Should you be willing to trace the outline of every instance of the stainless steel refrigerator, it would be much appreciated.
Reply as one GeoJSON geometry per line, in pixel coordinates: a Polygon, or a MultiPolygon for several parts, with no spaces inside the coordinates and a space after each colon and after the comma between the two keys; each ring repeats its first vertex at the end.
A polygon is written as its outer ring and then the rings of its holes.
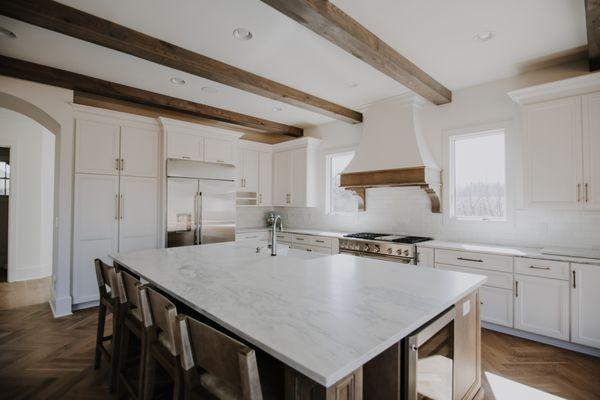
{"type": "Polygon", "coordinates": [[[234,241],[235,237],[236,209],[236,186],[235,182],[236,172],[234,165],[171,159],[167,161],[167,247],[172,247],[234,241]]]}

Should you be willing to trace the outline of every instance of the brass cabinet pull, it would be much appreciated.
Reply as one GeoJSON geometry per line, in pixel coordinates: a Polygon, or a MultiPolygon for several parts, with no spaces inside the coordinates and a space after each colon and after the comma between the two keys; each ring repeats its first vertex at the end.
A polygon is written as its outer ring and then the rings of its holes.
{"type": "Polygon", "coordinates": [[[484,261],[480,259],[474,259],[459,257],[457,257],[458,260],[467,261],[475,262],[479,262],[480,263],[484,261]]]}
{"type": "Polygon", "coordinates": [[[115,169],[118,171],[120,169],[120,165],[119,158],[115,158],[115,169]]]}
{"type": "Polygon", "coordinates": [[[326,243],[322,240],[315,240],[315,242],[320,243],[326,243]]]}
{"type": "Polygon", "coordinates": [[[573,283],[572,284],[573,289],[576,289],[576,272],[574,269],[572,272],[573,283]]]}
{"type": "Polygon", "coordinates": [[[187,160],[191,159],[191,157],[187,156],[181,156],[181,158],[187,160]]]}
{"type": "Polygon", "coordinates": [[[259,204],[262,204],[262,194],[259,194],[259,204]]]}
{"type": "Polygon", "coordinates": [[[584,186],[584,198],[586,203],[587,203],[589,199],[588,198],[588,183],[585,183],[584,186]]]}
{"type": "Polygon", "coordinates": [[[577,202],[580,202],[581,200],[581,185],[579,182],[577,185],[577,202]]]}
{"type": "Polygon", "coordinates": [[[530,269],[545,270],[549,270],[552,268],[548,267],[539,267],[531,265],[532,266],[529,266],[530,269]]]}
{"type": "Polygon", "coordinates": [[[517,298],[519,294],[518,289],[518,283],[520,282],[516,281],[515,282],[515,297],[517,298]]]}
{"type": "Polygon", "coordinates": [[[124,196],[122,193],[120,196],[121,203],[120,210],[120,219],[123,220],[124,218],[124,196]]]}
{"type": "Polygon", "coordinates": [[[115,195],[115,220],[118,220],[119,218],[119,197],[116,193],[115,195]]]}
{"type": "Polygon", "coordinates": [[[224,163],[224,160],[216,160],[218,164],[219,163],[224,163]]]}
{"type": "Polygon", "coordinates": [[[124,160],[122,157],[120,160],[120,170],[123,171],[124,169],[124,160]]]}
{"type": "Polygon", "coordinates": [[[304,239],[300,237],[296,237],[296,240],[301,241],[305,240],[304,239]]]}

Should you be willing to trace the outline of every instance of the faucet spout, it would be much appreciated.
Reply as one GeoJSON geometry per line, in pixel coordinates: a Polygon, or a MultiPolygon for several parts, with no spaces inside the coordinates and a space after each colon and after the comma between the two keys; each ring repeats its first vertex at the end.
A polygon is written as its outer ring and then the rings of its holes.
{"type": "Polygon", "coordinates": [[[276,256],[277,254],[277,244],[276,233],[277,225],[279,222],[279,227],[281,231],[282,229],[282,223],[281,216],[277,215],[274,219],[271,232],[271,241],[270,245],[271,249],[271,256],[276,256]]]}

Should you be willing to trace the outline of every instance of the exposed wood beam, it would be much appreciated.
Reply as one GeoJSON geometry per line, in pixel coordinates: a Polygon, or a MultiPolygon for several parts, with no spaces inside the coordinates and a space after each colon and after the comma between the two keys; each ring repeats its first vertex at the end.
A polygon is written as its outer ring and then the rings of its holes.
{"type": "Polygon", "coordinates": [[[452,96],[451,91],[438,82],[409,60],[403,56],[329,1],[325,0],[261,0],[264,2],[341,48],[397,81],[421,96],[438,105],[451,102],[452,96]]]}
{"type": "Polygon", "coordinates": [[[164,109],[193,115],[199,117],[251,128],[267,132],[278,133],[299,137],[303,135],[303,129],[226,110],[140,89],[38,64],[12,58],[0,55],[0,74],[26,80],[47,84],[77,91],[164,109]]]}
{"type": "Polygon", "coordinates": [[[588,45],[589,71],[595,71],[600,69],[600,0],[586,0],[585,3],[588,45]]]}
{"type": "Polygon", "coordinates": [[[262,77],[142,33],[62,4],[47,0],[1,0],[0,5],[0,13],[6,16],[131,55],[249,92],[352,123],[362,122],[362,114],[358,112],[262,77]]]}

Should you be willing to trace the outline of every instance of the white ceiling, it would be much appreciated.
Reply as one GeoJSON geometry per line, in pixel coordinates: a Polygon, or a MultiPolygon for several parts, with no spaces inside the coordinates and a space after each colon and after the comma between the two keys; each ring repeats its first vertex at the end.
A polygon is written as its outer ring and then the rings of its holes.
{"type": "MultiPolygon", "coordinates": [[[[63,3],[287,85],[348,107],[354,108],[405,92],[406,88],[266,5],[258,0],[180,0],[168,2],[161,0],[60,0],[63,3]],[[237,26],[252,30],[254,39],[244,42],[233,39],[232,32],[237,26]]],[[[586,45],[585,21],[583,0],[448,0],[333,0],[334,3],[451,90],[514,75],[522,62],[586,45]],[[497,36],[484,44],[473,40],[474,34],[491,29],[497,36]]],[[[251,94],[130,56],[0,16],[0,25],[15,32],[18,39],[0,39],[0,53],[10,56],[243,113],[299,126],[317,125],[331,121],[328,117],[251,94]],[[177,87],[168,81],[172,76],[183,77],[189,84],[177,87]],[[218,87],[218,93],[206,93],[199,89],[204,86],[218,87]],[[276,105],[284,109],[279,112],[273,110],[276,105]]]]}

